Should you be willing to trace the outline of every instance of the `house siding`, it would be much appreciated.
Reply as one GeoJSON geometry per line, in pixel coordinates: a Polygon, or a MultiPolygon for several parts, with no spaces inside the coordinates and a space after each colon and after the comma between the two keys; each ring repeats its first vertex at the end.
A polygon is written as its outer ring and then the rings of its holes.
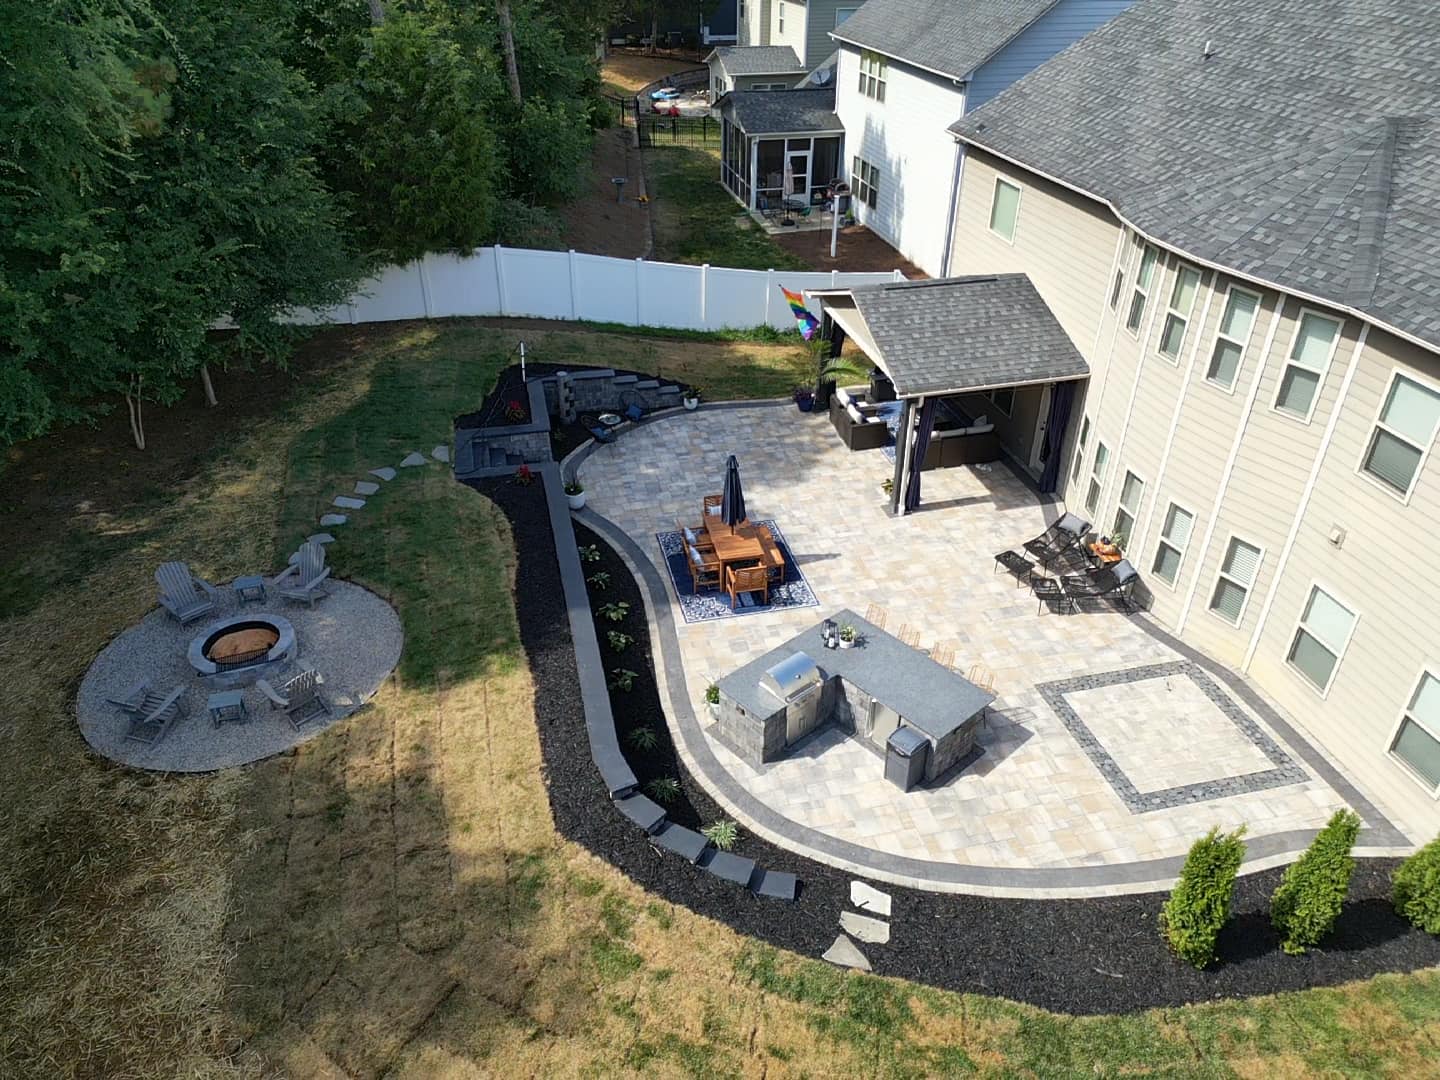
{"type": "Polygon", "coordinates": [[[1012,83],[1132,5],[1135,0],[1061,0],[1058,4],[1015,38],[976,71],[970,85],[970,106],[972,110],[992,98],[1012,83]]]}
{"type": "Polygon", "coordinates": [[[768,44],[775,46],[791,46],[805,68],[810,66],[806,48],[807,4],[795,0],[770,0],[770,23],[768,44]],[[783,12],[784,30],[780,27],[783,12]]]}
{"type": "Polygon", "coordinates": [[[857,206],[857,218],[933,277],[940,274],[944,245],[944,227],[950,211],[955,144],[945,129],[965,112],[965,88],[891,59],[888,65],[885,102],[881,103],[858,92],[860,51],[848,45],[841,47],[837,78],[837,113],[846,131],[846,175],[856,154],[880,168],[881,182],[876,208],[857,206]]]}

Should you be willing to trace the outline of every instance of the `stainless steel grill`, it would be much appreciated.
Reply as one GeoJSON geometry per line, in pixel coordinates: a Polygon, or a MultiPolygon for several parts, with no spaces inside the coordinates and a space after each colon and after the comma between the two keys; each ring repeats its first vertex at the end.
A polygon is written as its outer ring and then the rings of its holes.
{"type": "Polygon", "coordinates": [[[760,685],[786,707],[786,745],[795,742],[817,726],[822,699],[823,677],[813,659],[803,652],[797,652],[767,670],[760,680],[760,685]]]}

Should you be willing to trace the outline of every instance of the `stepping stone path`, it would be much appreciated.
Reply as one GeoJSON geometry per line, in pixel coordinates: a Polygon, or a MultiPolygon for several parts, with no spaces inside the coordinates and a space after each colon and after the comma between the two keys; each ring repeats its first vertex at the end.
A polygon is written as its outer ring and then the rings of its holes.
{"type": "Polygon", "coordinates": [[[348,515],[328,513],[319,518],[319,524],[323,527],[331,527],[345,524],[348,520],[348,515]]]}
{"type": "Polygon", "coordinates": [[[822,955],[822,959],[836,965],[868,972],[872,970],[870,963],[851,939],[842,933],[838,935],[831,947],[822,955]]]}
{"type": "Polygon", "coordinates": [[[357,481],[354,490],[357,495],[366,496],[374,495],[379,490],[380,486],[378,483],[367,481],[357,481]]]}
{"type": "Polygon", "coordinates": [[[882,920],[844,910],[840,915],[840,924],[843,930],[861,941],[876,944],[887,944],[890,937],[890,925],[882,920]]]}
{"type": "Polygon", "coordinates": [[[418,467],[426,464],[426,460],[420,453],[411,451],[405,456],[400,463],[401,467],[418,467]]]}
{"type": "Polygon", "coordinates": [[[377,477],[383,481],[390,481],[394,479],[397,474],[396,469],[392,467],[387,466],[369,470],[369,474],[377,477]]]}
{"type": "Polygon", "coordinates": [[[436,461],[447,463],[450,461],[450,450],[448,446],[438,445],[432,451],[432,456],[436,461]]]}
{"type": "Polygon", "coordinates": [[[851,881],[850,896],[852,905],[862,910],[888,918],[891,914],[892,899],[890,895],[882,892],[861,881],[851,881]]]}
{"type": "Polygon", "coordinates": [[[322,532],[311,535],[307,537],[307,541],[319,544],[324,545],[334,542],[335,538],[332,534],[322,532]]]}
{"type": "Polygon", "coordinates": [[[342,509],[355,510],[363,508],[366,504],[365,499],[346,496],[336,496],[333,501],[333,505],[342,509]]]}

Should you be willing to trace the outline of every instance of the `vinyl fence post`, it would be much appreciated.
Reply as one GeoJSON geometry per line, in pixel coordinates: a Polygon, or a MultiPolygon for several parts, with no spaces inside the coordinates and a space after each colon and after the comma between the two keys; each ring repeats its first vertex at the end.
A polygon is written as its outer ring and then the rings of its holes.
{"type": "Polygon", "coordinates": [[[700,325],[698,329],[709,330],[708,317],[708,281],[709,263],[701,265],[700,284],[700,325]]]}
{"type": "Polygon", "coordinates": [[[499,313],[502,317],[508,314],[508,307],[505,276],[503,266],[503,247],[497,243],[494,247],[495,268],[499,313]]]}
{"type": "Polygon", "coordinates": [[[426,318],[432,318],[434,313],[428,265],[429,257],[428,253],[417,260],[417,268],[422,299],[423,313],[426,318]]]}
{"type": "Polygon", "coordinates": [[[642,313],[642,295],[641,284],[643,259],[637,257],[634,261],[635,269],[634,273],[635,313],[633,326],[643,326],[641,319],[642,313]]]}
{"type": "Polygon", "coordinates": [[[574,249],[568,249],[568,266],[570,297],[570,315],[572,320],[578,319],[579,302],[578,295],[578,281],[576,259],[576,253],[574,249]]]}
{"type": "Polygon", "coordinates": [[[771,294],[774,288],[774,270],[771,268],[766,270],[766,282],[764,308],[764,325],[769,326],[771,322],[770,312],[771,310],[771,294]]]}

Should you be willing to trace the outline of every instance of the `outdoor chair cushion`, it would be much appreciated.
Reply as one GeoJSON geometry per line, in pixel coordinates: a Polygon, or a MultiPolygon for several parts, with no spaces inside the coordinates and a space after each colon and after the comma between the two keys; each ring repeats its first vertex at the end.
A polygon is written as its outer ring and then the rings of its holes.
{"type": "Polygon", "coordinates": [[[846,410],[847,414],[854,423],[864,423],[864,418],[856,406],[852,403],[846,405],[846,410]]]}
{"type": "Polygon", "coordinates": [[[692,547],[688,549],[691,561],[698,566],[702,566],[704,561],[699,551],[696,548],[692,547]]]}
{"type": "Polygon", "coordinates": [[[632,422],[635,422],[641,419],[643,415],[641,408],[635,404],[631,404],[625,409],[623,414],[626,419],[632,422]]]}
{"type": "Polygon", "coordinates": [[[684,538],[692,546],[699,543],[697,535],[693,529],[686,527],[683,531],[684,538]]]}
{"type": "Polygon", "coordinates": [[[720,516],[721,512],[721,505],[712,505],[705,508],[707,514],[713,516],[720,516]]]}
{"type": "Polygon", "coordinates": [[[852,402],[851,394],[844,388],[837,388],[835,391],[835,396],[842,406],[849,406],[852,402]]]}
{"type": "Polygon", "coordinates": [[[1056,522],[1056,528],[1072,535],[1079,535],[1086,531],[1090,528],[1090,523],[1073,513],[1067,512],[1056,522]]]}

